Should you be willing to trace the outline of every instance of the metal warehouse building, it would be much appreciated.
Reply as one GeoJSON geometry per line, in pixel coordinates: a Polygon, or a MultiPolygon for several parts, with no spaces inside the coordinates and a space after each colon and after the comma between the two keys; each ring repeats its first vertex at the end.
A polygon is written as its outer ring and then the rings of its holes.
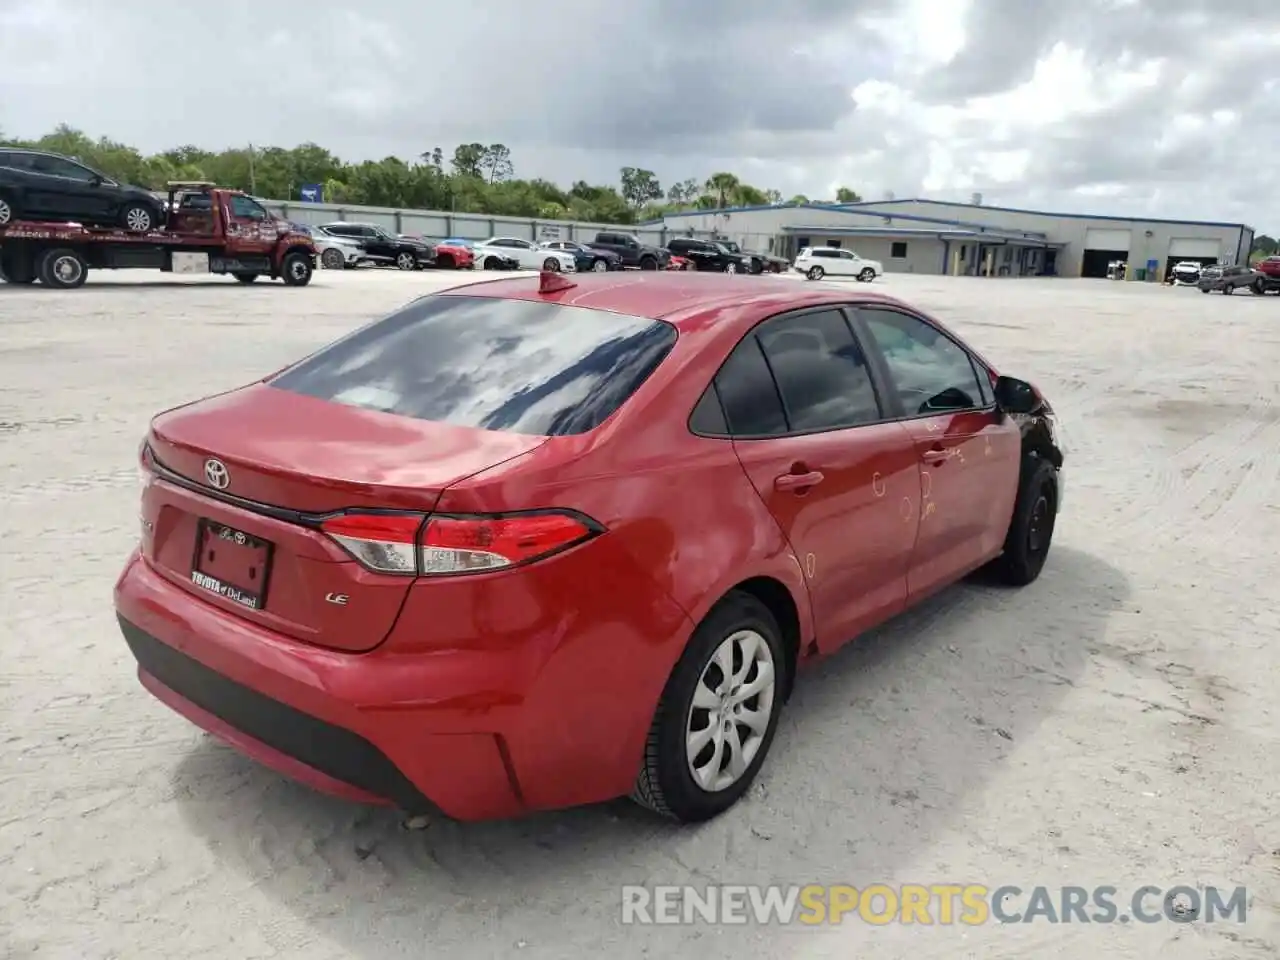
{"type": "Polygon", "coordinates": [[[661,225],[673,235],[710,232],[752,248],[792,257],[804,246],[831,246],[854,250],[861,256],[880,261],[888,272],[993,276],[1057,275],[1067,277],[1105,277],[1109,262],[1126,260],[1134,277],[1139,267],[1162,279],[1173,263],[1185,260],[1238,263],[1246,261],[1253,242],[1254,228],[1238,223],[1183,221],[1069,214],[920,199],[898,199],[850,204],[806,204],[695,211],[666,215],[661,225]]]}

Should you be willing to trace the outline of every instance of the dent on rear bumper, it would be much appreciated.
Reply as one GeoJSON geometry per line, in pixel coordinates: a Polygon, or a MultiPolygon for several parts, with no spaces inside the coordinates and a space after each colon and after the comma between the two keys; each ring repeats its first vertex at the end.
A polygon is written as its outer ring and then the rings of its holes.
{"type": "MultiPolygon", "coordinates": [[[[460,821],[514,816],[524,811],[598,802],[627,793],[635,776],[653,707],[674,657],[688,635],[688,619],[673,601],[652,597],[644,622],[594,617],[562,618],[550,633],[531,629],[524,645],[441,649],[383,647],[369,653],[351,654],[309,646],[259,627],[183,591],[159,575],[135,554],[117,582],[115,601],[118,616],[139,631],[227,679],[322,722],[353,733],[374,746],[430,804],[460,821]]],[[[233,742],[236,747],[280,771],[325,790],[323,770],[308,778],[274,760],[270,745],[255,750],[233,742]]],[[[226,739],[197,716],[161,696],[176,711],[226,739]]],[[[205,702],[197,705],[210,715],[218,712],[205,702]]]]}

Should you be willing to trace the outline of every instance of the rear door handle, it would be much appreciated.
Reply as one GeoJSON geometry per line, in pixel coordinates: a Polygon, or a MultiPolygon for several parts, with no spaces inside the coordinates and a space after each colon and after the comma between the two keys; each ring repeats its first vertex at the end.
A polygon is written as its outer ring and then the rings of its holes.
{"type": "Polygon", "coordinates": [[[813,486],[819,483],[824,479],[824,475],[817,470],[805,473],[791,473],[782,475],[776,478],[774,484],[776,490],[796,490],[813,486]]]}
{"type": "Polygon", "coordinates": [[[932,465],[937,465],[942,463],[949,459],[949,453],[946,449],[939,447],[933,447],[923,453],[922,460],[926,463],[932,465]]]}

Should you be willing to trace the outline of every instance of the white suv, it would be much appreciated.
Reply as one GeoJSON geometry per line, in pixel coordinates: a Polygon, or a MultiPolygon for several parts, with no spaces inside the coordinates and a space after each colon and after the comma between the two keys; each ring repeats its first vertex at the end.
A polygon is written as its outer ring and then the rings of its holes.
{"type": "Polygon", "coordinates": [[[802,249],[793,264],[794,269],[803,274],[810,280],[819,280],[826,276],[852,276],[863,282],[869,282],[885,273],[881,262],[862,258],[852,251],[834,247],[807,247],[802,249]]]}

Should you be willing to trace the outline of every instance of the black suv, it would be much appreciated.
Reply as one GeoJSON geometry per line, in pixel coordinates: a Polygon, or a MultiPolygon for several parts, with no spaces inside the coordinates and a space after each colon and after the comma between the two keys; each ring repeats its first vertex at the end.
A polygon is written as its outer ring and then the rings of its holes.
{"type": "Polygon", "coordinates": [[[19,220],[80,223],[86,225],[122,227],[133,232],[145,232],[160,228],[165,222],[164,203],[146,189],[118,182],[74,160],[56,154],[23,149],[0,147],[0,227],[19,220]]]}
{"type": "Polygon", "coordinates": [[[694,270],[715,272],[746,273],[751,272],[751,261],[747,258],[731,251],[721,243],[691,238],[674,238],[667,243],[667,248],[673,254],[688,259],[694,270]]]}
{"type": "Polygon", "coordinates": [[[333,236],[357,241],[365,250],[367,258],[374,263],[393,264],[402,270],[411,270],[434,266],[436,259],[435,246],[419,239],[396,235],[380,225],[364,223],[334,222],[315,228],[324,233],[333,236]]]}

